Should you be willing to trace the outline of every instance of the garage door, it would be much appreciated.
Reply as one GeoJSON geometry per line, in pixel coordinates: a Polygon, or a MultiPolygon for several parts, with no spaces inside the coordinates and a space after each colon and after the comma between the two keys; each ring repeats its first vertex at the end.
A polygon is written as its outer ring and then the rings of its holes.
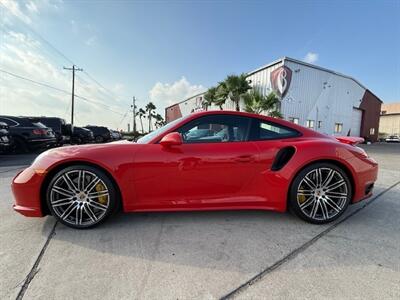
{"type": "Polygon", "coordinates": [[[353,107],[352,116],[352,121],[351,132],[351,136],[360,136],[360,132],[362,117],[362,110],[354,108],[353,107]]]}

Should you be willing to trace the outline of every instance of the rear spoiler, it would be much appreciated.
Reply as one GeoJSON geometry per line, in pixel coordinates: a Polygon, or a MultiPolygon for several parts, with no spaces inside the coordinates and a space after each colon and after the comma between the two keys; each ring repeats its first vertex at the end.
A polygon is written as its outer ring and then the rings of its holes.
{"type": "Polygon", "coordinates": [[[354,146],[356,145],[364,142],[364,138],[359,137],[341,136],[335,136],[336,139],[340,142],[345,144],[349,144],[354,146]]]}

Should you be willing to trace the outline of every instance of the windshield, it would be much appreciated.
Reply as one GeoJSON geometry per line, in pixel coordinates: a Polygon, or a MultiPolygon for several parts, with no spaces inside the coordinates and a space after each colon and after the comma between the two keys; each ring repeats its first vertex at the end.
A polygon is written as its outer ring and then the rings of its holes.
{"type": "Polygon", "coordinates": [[[147,143],[155,137],[167,131],[187,117],[181,117],[169,123],[164,126],[159,128],[154,131],[149,133],[136,141],[140,144],[145,144],[147,143]]]}

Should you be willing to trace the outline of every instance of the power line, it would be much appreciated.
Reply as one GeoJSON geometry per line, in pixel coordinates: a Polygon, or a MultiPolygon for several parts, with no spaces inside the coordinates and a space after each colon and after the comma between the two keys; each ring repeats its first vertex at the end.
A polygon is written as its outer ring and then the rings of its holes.
{"type": "MultiPolygon", "coordinates": [[[[40,34],[24,21],[17,15],[13,12],[8,9],[4,4],[0,2],[0,6],[1,5],[9,12],[21,22],[26,28],[37,36],[48,46],[59,55],[65,59],[67,61],[73,65],[75,64],[74,62],[63,53],[59,50],[51,43],[40,34]]],[[[109,92],[111,94],[107,96],[114,95],[110,98],[112,99],[116,102],[120,102],[115,99],[112,98],[117,98],[115,94],[105,87],[86,71],[82,72],[87,75],[90,79],[103,89],[109,92]]]]}
{"type": "MultiPolygon", "coordinates": [[[[0,72],[2,72],[20,79],[39,85],[64,93],[68,95],[72,95],[71,92],[52,86],[48,84],[36,81],[7,71],[0,69],[0,72]]],[[[125,114],[110,109],[108,105],[98,102],[83,96],[75,95],[76,98],[82,99],[82,100],[96,105],[100,105],[102,106],[109,111],[110,111],[119,115],[123,116],[125,114]]]]}

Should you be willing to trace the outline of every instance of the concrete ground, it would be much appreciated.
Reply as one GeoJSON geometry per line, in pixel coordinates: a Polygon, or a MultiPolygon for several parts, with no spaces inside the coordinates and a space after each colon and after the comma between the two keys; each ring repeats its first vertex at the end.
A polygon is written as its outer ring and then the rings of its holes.
{"type": "Polygon", "coordinates": [[[25,218],[13,212],[11,208],[13,201],[9,184],[15,174],[33,159],[35,155],[25,156],[0,156],[0,299],[65,299],[115,299],[202,299],[235,298],[243,299],[298,298],[319,299],[323,298],[400,299],[400,145],[376,144],[363,146],[369,154],[378,160],[381,167],[373,198],[352,206],[337,223],[321,226],[307,224],[290,215],[270,212],[246,211],[128,214],[120,214],[94,230],[77,231],[56,223],[54,218],[25,218]]]}

